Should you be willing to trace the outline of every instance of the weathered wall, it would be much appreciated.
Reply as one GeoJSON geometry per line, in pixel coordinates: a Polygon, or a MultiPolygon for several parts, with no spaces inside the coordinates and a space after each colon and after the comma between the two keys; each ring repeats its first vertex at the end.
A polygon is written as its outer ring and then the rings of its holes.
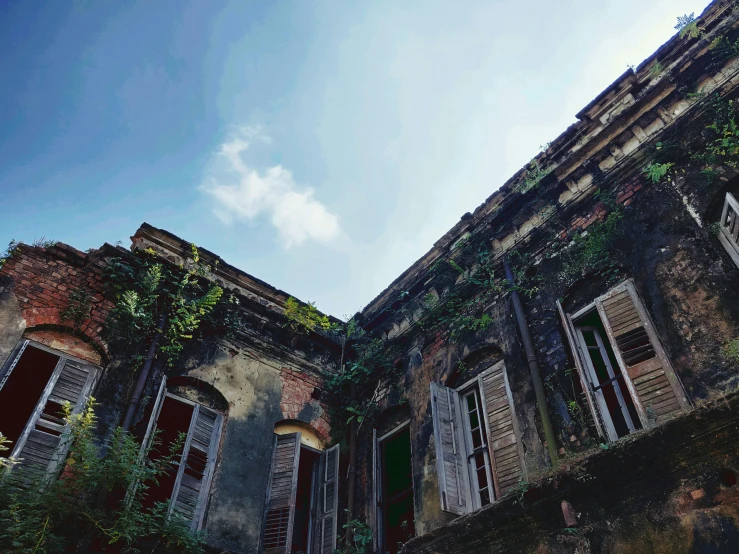
{"type": "Polygon", "coordinates": [[[606,553],[650,553],[679,554],[733,552],[739,538],[739,489],[736,485],[736,475],[739,470],[739,398],[736,394],[700,408],[686,417],[669,422],[662,428],[616,443],[612,447],[584,460],[571,462],[547,476],[520,495],[512,495],[499,502],[407,543],[402,551],[406,554],[463,554],[523,553],[554,554],[579,552],[606,553]],[[575,515],[574,525],[565,523],[562,501],[570,502],[575,515]]]}
{"type": "MultiPolygon", "coordinates": [[[[339,348],[326,338],[297,335],[283,324],[280,305],[288,296],[228,266],[212,277],[238,300],[235,328],[226,341],[223,330],[205,325],[194,339],[187,342],[180,363],[166,371],[162,360],[156,360],[134,421],[136,434],[143,436],[163,374],[167,374],[168,390],[202,402],[223,413],[225,421],[209,503],[204,522],[208,547],[214,550],[253,554],[258,553],[268,476],[272,455],[274,425],[281,420],[295,420],[309,425],[326,444],[330,439],[328,408],[321,398],[323,382],[321,372],[335,369],[339,348]]],[[[104,368],[103,376],[94,392],[97,402],[98,432],[102,441],[120,421],[138,372],[131,370],[124,345],[111,351],[104,339],[111,300],[104,297],[103,272],[107,257],[126,255],[125,251],[107,245],[91,256],[62,244],[46,248],[20,245],[0,271],[0,364],[23,337],[35,340],[59,351],[88,360],[104,368]],[[90,316],[77,327],[61,315],[69,303],[69,292],[81,288],[90,294],[90,316]]],[[[166,233],[166,243],[156,239],[158,230],[150,228],[137,239],[146,247],[155,246],[164,261],[182,262],[184,252],[190,252],[190,244],[166,233]]]]}
{"type": "Polygon", "coordinates": [[[190,360],[186,365],[185,375],[210,384],[224,396],[228,403],[227,419],[220,451],[220,462],[216,471],[204,528],[208,535],[208,545],[235,552],[258,553],[267,484],[273,445],[273,430],[276,423],[286,419],[299,420],[311,426],[319,436],[327,437],[329,429],[324,413],[326,408],[310,396],[320,379],[307,370],[300,371],[300,367],[286,368],[283,361],[268,358],[250,348],[234,348],[235,345],[223,345],[207,360],[190,360]]]}

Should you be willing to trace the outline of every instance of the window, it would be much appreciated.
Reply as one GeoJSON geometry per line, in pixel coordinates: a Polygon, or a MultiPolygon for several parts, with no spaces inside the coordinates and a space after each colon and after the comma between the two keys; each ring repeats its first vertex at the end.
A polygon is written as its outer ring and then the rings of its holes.
{"type": "Polygon", "coordinates": [[[739,202],[732,194],[727,192],[719,227],[719,240],[732,258],[735,264],[739,267],[739,202]]]}
{"type": "Polygon", "coordinates": [[[525,472],[523,450],[505,366],[502,360],[456,390],[435,383],[431,383],[431,396],[441,504],[443,510],[458,514],[468,513],[494,501],[516,487],[525,472]]]}
{"type": "Polygon", "coordinates": [[[626,281],[573,315],[567,314],[558,301],[558,306],[584,391],[599,434],[612,441],[645,427],[650,427],[667,417],[689,407],[689,403],[679,380],[666,356],[647,313],[642,304],[631,281],[626,281]]]}
{"type": "Polygon", "coordinates": [[[210,408],[166,392],[166,379],[163,379],[151,416],[141,450],[149,448],[154,432],[158,431],[159,446],[150,450],[149,457],[163,457],[169,453],[171,447],[182,433],[185,437],[181,450],[177,454],[177,463],[168,474],[161,476],[157,485],[151,487],[144,506],[151,507],[157,502],[171,500],[170,514],[175,513],[189,522],[193,531],[201,528],[216,462],[218,446],[220,440],[223,416],[210,408]]]}
{"type": "Polygon", "coordinates": [[[408,421],[379,438],[374,431],[374,468],[375,520],[377,529],[378,549],[381,553],[396,554],[401,546],[415,535],[415,523],[411,457],[410,426],[408,421]]]}
{"type": "Polygon", "coordinates": [[[301,431],[275,435],[273,453],[265,507],[261,552],[268,554],[287,554],[300,552],[304,554],[333,554],[336,544],[337,529],[339,450],[338,445],[323,452],[301,443],[301,431]]]}
{"type": "Polygon", "coordinates": [[[34,342],[24,340],[16,346],[0,376],[0,430],[12,443],[11,451],[0,452],[0,456],[9,456],[20,459],[22,464],[52,474],[59,466],[59,462],[66,457],[68,446],[63,439],[65,428],[63,416],[63,405],[68,402],[74,415],[82,410],[93,386],[98,370],[87,363],[52,350],[34,342]]]}

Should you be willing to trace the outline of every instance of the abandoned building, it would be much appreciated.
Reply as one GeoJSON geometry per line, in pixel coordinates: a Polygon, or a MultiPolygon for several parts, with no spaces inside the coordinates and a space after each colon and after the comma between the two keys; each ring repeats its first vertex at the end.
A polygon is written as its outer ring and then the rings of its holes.
{"type": "Polygon", "coordinates": [[[145,445],[157,428],[165,445],[184,433],[177,469],[152,492],[195,530],[205,530],[208,551],[259,554],[357,552],[396,553],[739,552],[739,174],[739,11],[734,1],[717,0],[637,68],[628,70],[577,114],[577,121],[531,161],[473,212],[468,214],[347,324],[328,317],[297,300],[164,230],[144,224],[133,234],[131,249],[109,245],[84,253],[64,244],[14,247],[0,270],[0,431],[13,442],[8,455],[55,474],[62,470],[64,421],[58,418],[60,404],[68,401],[77,412],[94,395],[101,441],[122,421],[145,445]],[[223,288],[222,311],[168,363],[153,339],[149,364],[134,364],[110,337],[116,297],[109,287],[110,266],[139,252],[167,267],[187,267],[200,259],[209,268],[196,278],[223,288]]]}

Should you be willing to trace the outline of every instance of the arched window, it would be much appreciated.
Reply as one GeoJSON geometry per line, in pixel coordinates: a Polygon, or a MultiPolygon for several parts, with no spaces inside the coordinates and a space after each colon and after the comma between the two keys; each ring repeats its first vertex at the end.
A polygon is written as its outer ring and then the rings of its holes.
{"type": "MultiPolygon", "coordinates": [[[[201,528],[215,468],[224,415],[214,407],[222,397],[215,391],[217,399],[201,398],[194,389],[192,394],[187,393],[192,387],[178,383],[168,388],[167,379],[163,377],[152,411],[142,446],[142,452],[148,451],[151,458],[167,456],[181,435],[186,438],[176,455],[177,464],[172,471],[160,477],[158,485],[150,487],[144,507],[153,507],[155,503],[171,500],[170,515],[174,512],[190,523],[191,529],[196,530],[201,528]],[[156,433],[159,442],[156,448],[152,448],[152,440],[156,433]]],[[[203,387],[213,388],[202,382],[203,387]]]]}
{"type": "Polygon", "coordinates": [[[66,458],[68,443],[61,441],[65,430],[63,405],[68,402],[74,415],[83,410],[99,374],[99,368],[81,359],[48,347],[38,342],[25,339],[18,344],[0,371],[0,432],[11,441],[11,450],[0,452],[0,456],[8,456],[22,459],[22,465],[33,467],[51,474],[59,468],[59,462],[66,458]]]}
{"type": "Polygon", "coordinates": [[[336,545],[338,500],[339,445],[323,451],[323,442],[315,431],[307,424],[294,420],[286,420],[276,423],[274,430],[274,448],[265,506],[261,551],[268,554],[285,554],[301,552],[305,554],[333,554],[336,545]]]}

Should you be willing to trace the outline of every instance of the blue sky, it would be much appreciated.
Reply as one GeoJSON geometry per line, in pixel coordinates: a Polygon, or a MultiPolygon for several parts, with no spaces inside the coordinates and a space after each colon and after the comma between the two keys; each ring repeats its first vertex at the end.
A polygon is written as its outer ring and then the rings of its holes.
{"type": "Polygon", "coordinates": [[[436,1],[166,1],[97,2],[92,0],[29,2],[9,0],[0,4],[0,244],[46,237],[86,249],[129,239],[143,220],[218,253],[228,262],[336,316],[348,316],[360,309],[433,245],[466,212],[472,210],[575,119],[574,114],[632,64],[637,65],[673,34],[677,16],[703,10],[708,0],[436,1]]]}

